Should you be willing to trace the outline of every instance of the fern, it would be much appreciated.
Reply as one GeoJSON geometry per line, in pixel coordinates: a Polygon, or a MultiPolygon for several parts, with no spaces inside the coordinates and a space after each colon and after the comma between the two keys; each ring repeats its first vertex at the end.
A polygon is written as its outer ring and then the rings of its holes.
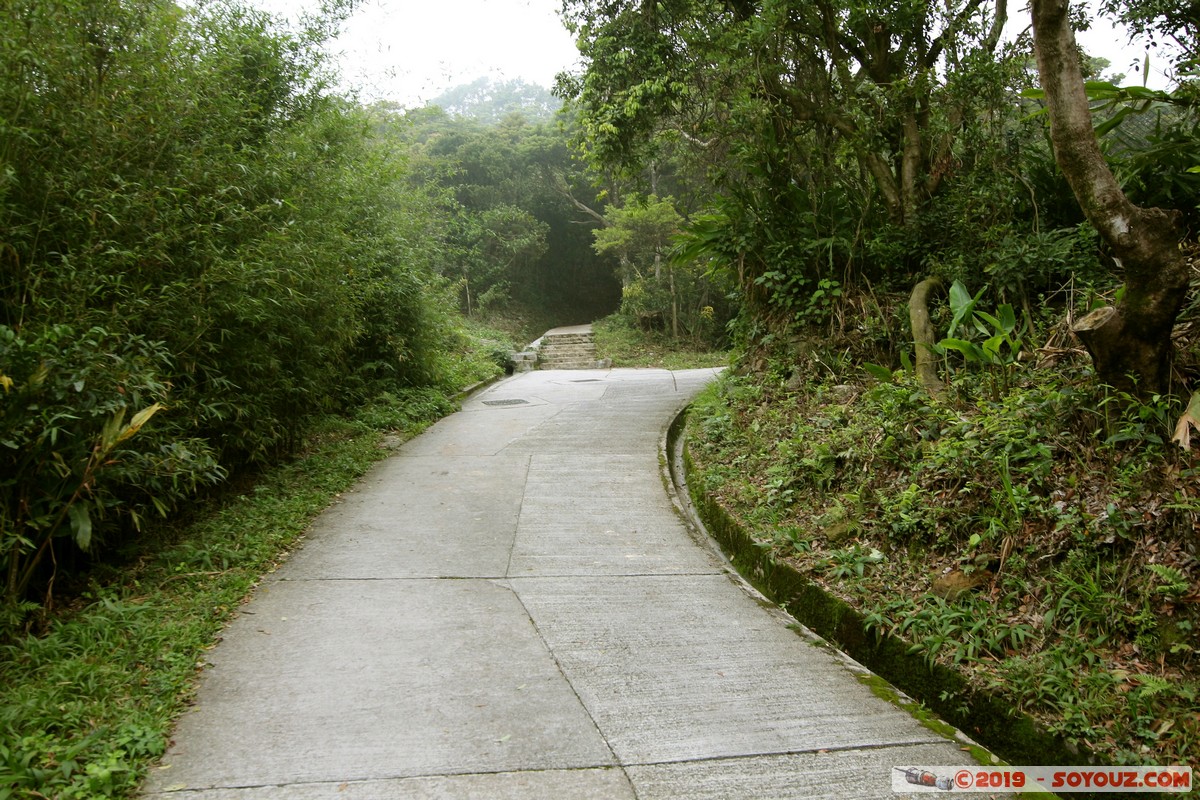
{"type": "Polygon", "coordinates": [[[1146,568],[1161,580],[1163,584],[1156,587],[1157,592],[1174,596],[1183,595],[1189,588],[1189,581],[1182,571],[1176,568],[1158,564],[1148,564],[1146,568]]]}
{"type": "Polygon", "coordinates": [[[1170,681],[1164,678],[1153,675],[1144,674],[1137,677],[1141,685],[1138,691],[1139,698],[1146,698],[1162,694],[1173,694],[1175,690],[1175,685],[1170,681]]]}

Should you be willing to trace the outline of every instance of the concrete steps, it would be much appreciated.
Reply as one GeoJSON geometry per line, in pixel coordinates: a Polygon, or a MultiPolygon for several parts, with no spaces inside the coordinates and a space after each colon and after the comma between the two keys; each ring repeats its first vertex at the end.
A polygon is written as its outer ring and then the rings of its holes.
{"type": "Polygon", "coordinates": [[[585,332],[564,332],[550,331],[543,336],[538,351],[538,369],[588,369],[596,367],[596,351],[593,333],[589,330],[585,332]]]}
{"type": "Polygon", "coordinates": [[[519,373],[539,369],[547,370],[552,369],[606,369],[612,367],[609,359],[597,360],[593,333],[590,324],[565,328],[553,329],[531,344],[522,352],[511,354],[512,372],[519,373]]]}

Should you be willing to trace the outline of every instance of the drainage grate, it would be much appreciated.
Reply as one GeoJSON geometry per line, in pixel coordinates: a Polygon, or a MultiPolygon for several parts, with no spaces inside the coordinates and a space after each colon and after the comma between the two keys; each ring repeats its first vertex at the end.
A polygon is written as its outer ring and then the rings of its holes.
{"type": "Polygon", "coordinates": [[[527,404],[528,401],[521,399],[504,399],[500,400],[486,400],[482,401],[484,405],[495,406],[509,406],[523,404],[527,404]]]}
{"type": "Polygon", "coordinates": [[[601,379],[592,378],[588,379],[575,379],[570,382],[574,383],[601,382],[601,379]]]}

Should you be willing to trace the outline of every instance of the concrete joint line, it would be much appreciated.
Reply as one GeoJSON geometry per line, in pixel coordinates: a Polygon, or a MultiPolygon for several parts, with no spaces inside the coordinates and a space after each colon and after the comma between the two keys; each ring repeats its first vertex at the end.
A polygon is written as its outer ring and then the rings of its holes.
{"type": "Polygon", "coordinates": [[[144,795],[145,800],[168,799],[175,796],[205,795],[211,793],[224,793],[232,791],[247,791],[271,789],[294,790],[306,787],[337,787],[337,791],[342,791],[341,787],[358,784],[384,784],[447,778],[464,778],[506,775],[546,775],[577,772],[582,773],[610,770],[625,772],[619,765],[594,765],[590,766],[566,766],[546,769],[488,770],[450,773],[444,772],[433,772],[412,774],[408,773],[376,777],[344,777],[334,780],[301,781],[284,783],[240,783],[209,787],[195,787],[179,789],[169,789],[144,795]]]}
{"type": "Polygon", "coordinates": [[[510,578],[511,570],[521,525],[521,521],[525,510],[525,501],[527,497],[530,473],[532,467],[533,455],[531,454],[525,457],[525,466],[520,485],[520,500],[512,534],[505,571],[505,578],[510,578]]]}
{"type": "Polygon", "coordinates": [[[592,710],[584,700],[575,684],[564,668],[558,656],[538,625],[519,591],[509,583],[509,588],[521,606],[538,638],[553,662],[557,671],[574,696],[579,706],[590,720],[608,753],[615,768],[620,770],[630,787],[634,786],[631,776],[626,772],[626,766],[617,754],[605,730],[601,727],[592,710]]]}
{"type": "Polygon", "coordinates": [[[677,764],[695,764],[731,762],[765,758],[772,758],[802,755],[816,755],[829,753],[850,752],[884,751],[901,748],[944,743],[944,739],[935,735],[929,738],[873,744],[849,745],[810,749],[789,749],[774,751],[766,751],[735,755],[716,756],[650,761],[641,761],[628,763],[621,766],[631,768],[665,766],[677,764]]]}
{"type": "Polygon", "coordinates": [[[509,576],[505,578],[515,583],[568,579],[598,581],[634,579],[665,579],[688,578],[708,578],[725,574],[723,571],[708,571],[704,572],[670,572],[613,573],[591,574],[567,573],[556,574],[542,573],[535,575],[527,575],[509,576]]]}
{"type": "MultiPolygon", "coordinates": [[[[562,414],[566,406],[558,406],[551,415],[533,425],[530,429],[512,439],[488,455],[488,457],[496,457],[505,453],[505,451],[517,444],[522,438],[543,425],[552,421],[562,414]]],[[[541,398],[534,398],[538,400],[538,407],[544,407],[550,404],[541,398]]],[[[526,476],[526,482],[527,484],[528,470],[526,476]]],[[[524,497],[524,490],[522,490],[522,497],[524,497]]],[[[532,458],[532,455],[526,458],[532,458]]]]}
{"type": "Polygon", "coordinates": [[[277,583],[307,583],[311,584],[332,583],[411,583],[443,581],[487,581],[491,582],[508,580],[506,575],[414,575],[416,576],[384,577],[377,576],[345,577],[332,576],[322,577],[280,578],[273,581],[277,583]]]}

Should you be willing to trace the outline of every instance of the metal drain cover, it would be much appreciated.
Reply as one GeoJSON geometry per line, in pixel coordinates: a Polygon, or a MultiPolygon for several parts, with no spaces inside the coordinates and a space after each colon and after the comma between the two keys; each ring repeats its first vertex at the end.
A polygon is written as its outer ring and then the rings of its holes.
{"type": "Polygon", "coordinates": [[[528,401],[521,399],[503,399],[499,400],[486,400],[482,401],[484,405],[495,406],[510,406],[514,405],[527,404],[528,401]]]}
{"type": "Polygon", "coordinates": [[[588,379],[575,379],[570,382],[577,383],[600,382],[602,379],[590,378],[588,379]]]}

